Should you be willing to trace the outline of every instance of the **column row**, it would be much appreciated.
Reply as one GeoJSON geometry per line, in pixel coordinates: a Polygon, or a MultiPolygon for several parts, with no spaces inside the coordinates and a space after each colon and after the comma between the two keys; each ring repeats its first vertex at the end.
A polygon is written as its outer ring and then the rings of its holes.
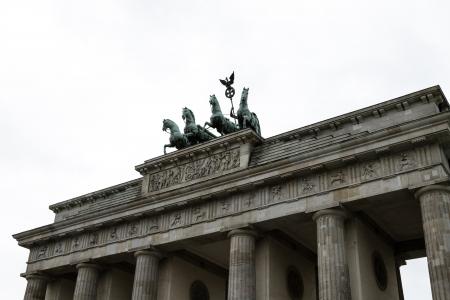
{"type": "MultiPolygon", "coordinates": [[[[423,225],[433,298],[435,300],[450,300],[450,188],[442,186],[431,186],[419,190],[416,195],[420,201],[423,221],[423,225]]],[[[351,300],[350,282],[345,245],[345,220],[347,216],[341,209],[327,209],[316,213],[312,216],[316,223],[317,235],[318,278],[319,300],[351,300]]],[[[230,244],[228,295],[228,300],[256,300],[256,280],[255,249],[257,233],[249,229],[240,229],[229,232],[230,244]]],[[[159,262],[162,256],[157,250],[145,250],[135,252],[136,264],[132,296],[132,300],[157,300],[157,295],[159,266],[159,262]]],[[[102,267],[89,263],[80,263],[77,267],[78,272],[73,300],[95,300],[99,275],[102,267]]],[[[44,300],[48,278],[40,274],[32,274],[26,276],[28,283],[25,294],[24,300],[44,300]]]]}

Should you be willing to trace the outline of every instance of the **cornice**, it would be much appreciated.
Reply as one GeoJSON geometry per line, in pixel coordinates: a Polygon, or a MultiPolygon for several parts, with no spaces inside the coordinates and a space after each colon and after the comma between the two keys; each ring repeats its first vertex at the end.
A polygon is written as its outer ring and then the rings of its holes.
{"type": "Polygon", "coordinates": [[[331,129],[335,130],[346,125],[356,125],[361,123],[367,117],[383,117],[388,111],[395,110],[406,110],[411,105],[416,102],[429,103],[435,103],[440,107],[440,111],[443,112],[449,110],[449,104],[439,85],[428,88],[405,95],[348,113],[325,120],[286,132],[270,137],[265,140],[266,143],[273,143],[281,141],[287,141],[301,137],[310,135],[317,136],[321,131],[331,129]]]}
{"type": "Polygon", "coordinates": [[[87,203],[92,203],[100,199],[125,191],[126,189],[140,185],[142,181],[142,178],[138,178],[130,181],[99,190],[97,191],[80,196],[57,203],[50,205],[49,208],[51,210],[55,213],[57,213],[65,209],[83,205],[87,203]]]}

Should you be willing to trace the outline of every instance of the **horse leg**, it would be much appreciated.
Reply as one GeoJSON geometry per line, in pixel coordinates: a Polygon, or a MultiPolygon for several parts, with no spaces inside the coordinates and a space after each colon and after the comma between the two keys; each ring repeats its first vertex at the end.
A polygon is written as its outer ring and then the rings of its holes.
{"type": "Polygon", "coordinates": [[[208,126],[212,128],[214,128],[214,127],[211,123],[207,122],[205,122],[204,126],[205,130],[207,125],[208,126]]]}
{"type": "Polygon", "coordinates": [[[169,147],[173,147],[173,145],[171,144],[168,144],[164,145],[164,154],[168,154],[166,152],[166,148],[169,147]]]}

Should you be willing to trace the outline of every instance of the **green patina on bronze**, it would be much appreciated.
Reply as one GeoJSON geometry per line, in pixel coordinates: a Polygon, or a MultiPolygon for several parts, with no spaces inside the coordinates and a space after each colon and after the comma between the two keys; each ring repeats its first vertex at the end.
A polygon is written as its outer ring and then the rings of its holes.
{"type": "Polygon", "coordinates": [[[186,136],[182,133],[181,132],[177,124],[173,121],[169,119],[164,119],[163,122],[163,126],[162,130],[167,132],[167,130],[170,130],[170,136],[169,140],[170,144],[168,144],[164,145],[164,154],[166,154],[166,148],[170,147],[174,147],[179,150],[189,146],[189,142],[186,136]]]}
{"type": "Polygon", "coordinates": [[[255,131],[258,135],[261,135],[261,133],[259,121],[257,115],[249,110],[247,101],[249,88],[243,88],[239,108],[237,112],[237,116],[232,113],[234,112],[231,112],[230,116],[238,120],[239,128],[241,129],[250,128],[255,131]]]}
{"type": "Polygon", "coordinates": [[[234,71],[229,78],[220,81],[226,88],[226,97],[230,99],[232,106],[230,116],[238,121],[237,125],[224,116],[221,110],[220,105],[215,95],[211,95],[209,102],[211,106],[211,110],[212,114],[210,118],[210,122],[205,122],[204,128],[196,123],[194,113],[187,107],[183,108],[182,113],[182,118],[185,122],[184,133],[182,133],[176,123],[169,119],[164,119],[163,126],[164,131],[170,130],[170,144],[164,145],[164,154],[166,154],[166,148],[171,147],[178,149],[182,149],[190,146],[208,141],[217,137],[206,128],[208,126],[215,129],[222,135],[230,134],[242,129],[250,128],[259,135],[261,135],[260,125],[257,115],[249,110],[247,101],[249,88],[244,88],[242,92],[239,108],[236,115],[234,111],[232,99],[235,93],[232,85],[234,82],[234,71]]]}
{"type": "Polygon", "coordinates": [[[217,137],[202,126],[196,124],[195,120],[195,116],[193,112],[189,108],[185,107],[182,111],[182,117],[185,122],[184,132],[191,146],[200,143],[211,140],[211,139],[217,137]]]}
{"type": "Polygon", "coordinates": [[[224,116],[222,112],[218,101],[215,95],[211,95],[209,101],[211,108],[212,114],[210,118],[210,122],[205,122],[205,129],[207,125],[215,129],[222,135],[223,135],[235,132],[239,130],[239,127],[224,116]]]}

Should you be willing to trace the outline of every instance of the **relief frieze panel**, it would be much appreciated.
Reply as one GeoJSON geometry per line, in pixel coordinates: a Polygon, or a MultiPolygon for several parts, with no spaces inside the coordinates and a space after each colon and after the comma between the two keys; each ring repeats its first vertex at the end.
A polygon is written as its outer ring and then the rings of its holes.
{"type": "Polygon", "coordinates": [[[317,190],[318,185],[317,178],[315,178],[312,176],[306,176],[301,178],[300,177],[299,192],[301,194],[308,194],[315,193],[317,190]]]}
{"type": "Polygon", "coordinates": [[[148,215],[118,223],[94,230],[79,233],[73,236],[65,236],[58,240],[35,246],[31,249],[30,262],[49,258],[100,246],[145,236],[199,223],[272,205],[280,202],[298,199],[316,194],[343,188],[350,185],[362,183],[384,177],[432,165],[430,150],[430,146],[425,146],[411,151],[393,154],[386,154],[375,159],[364,161],[355,161],[340,168],[330,170],[322,168],[314,173],[292,176],[283,180],[279,178],[277,183],[269,185],[262,185],[253,186],[249,190],[236,192],[221,196],[209,198],[199,202],[172,210],[164,211],[154,215],[148,215]],[[418,151],[423,154],[417,156],[418,151]]]}
{"type": "Polygon", "coordinates": [[[239,167],[240,163],[240,154],[239,149],[234,149],[215,154],[211,156],[188,163],[181,166],[174,167],[155,173],[148,175],[149,177],[147,192],[153,192],[168,188],[175,185],[184,183],[205,177],[221,174],[223,172],[239,167]]]}
{"type": "Polygon", "coordinates": [[[375,161],[373,161],[366,163],[362,164],[360,172],[361,172],[361,179],[364,180],[370,180],[379,176],[380,176],[380,165],[379,163],[375,161]]]}

